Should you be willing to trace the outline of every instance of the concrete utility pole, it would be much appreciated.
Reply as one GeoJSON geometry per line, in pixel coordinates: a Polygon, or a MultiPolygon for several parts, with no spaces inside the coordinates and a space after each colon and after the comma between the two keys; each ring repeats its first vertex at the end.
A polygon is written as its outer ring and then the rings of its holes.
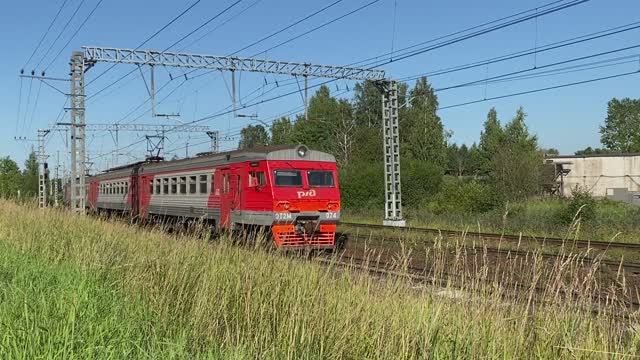
{"type": "Polygon", "coordinates": [[[46,161],[47,160],[47,156],[45,152],[45,139],[46,135],[50,132],[50,130],[38,129],[37,133],[38,151],[37,160],[38,158],[38,202],[39,208],[43,208],[47,207],[47,189],[46,185],[48,168],[46,161]]]}
{"type": "Polygon", "coordinates": [[[382,84],[382,91],[383,95],[382,104],[383,128],[384,171],[385,181],[385,215],[383,225],[404,227],[406,223],[403,217],[402,210],[401,192],[400,159],[400,152],[398,104],[398,89],[397,82],[391,81],[382,84]]]}
{"type": "MultiPolygon", "coordinates": [[[[235,71],[242,71],[301,76],[305,77],[305,118],[308,118],[308,76],[317,77],[354,80],[375,81],[382,93],[385,161],[385,210],[384,223],[396,226],[404,226],[405,222],[402,215],[400,176],[400,163],[397,88],[397,83],[386,78],[383,70],[340,66],[335,66],[265,60],[253,58],[245,58],[145,50],[99,47],[83,47],[83,52],[74,52],[72,58],[72,99],[73,109],[82,109],[72,113],[72,130],[83,129],[79,139],[82,143],[82,159],[84,159],[84,65],[91,66],[98,62],[105,62],[143,66],[165,66],[224,71],[231,71],[233,80],[232,91],[233,111],[235,117],[235,71]]],[[[75,188],[82,188],[82,203],[84,207],[84,171],[75,188]]],[[[84,169],[84,161],[73,160],[71,164],[84,169]]],[[[72,151],[72,156],[76,156],[76,151],[72,151]]],[[[79,175],[77,170],[71,172],[79,175]]],[[[156,90],[152,88],[152,96],[156,90]]],[[[74,148],[80,147],[79,142],[74,148]]],[[[212,149],[214,144],[212,136],[212,149]]],[[[72,132],[74,139],[76,134],[72,132]]]]}
{"type": "Polygon", "coordinates": [[[71,133],[71,182],[70,186],[71,196],[71,202],[70,206],[72,211],[83,214],[85,213],[86,191],[85,181],[86,173],[85,130],[85,72],[87,69],[84,56],[82,52],[73,52],[70,63],[71,85],[70,101],[71,133]]]}

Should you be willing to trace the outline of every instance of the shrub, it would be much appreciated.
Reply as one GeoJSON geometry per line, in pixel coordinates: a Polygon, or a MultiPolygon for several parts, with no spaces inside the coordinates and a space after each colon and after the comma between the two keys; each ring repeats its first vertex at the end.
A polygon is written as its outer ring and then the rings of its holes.
{"type": "Polygon", "coordinates": [[[567,205],[561,209],[558,218],[562,224],[570,224],[574,219],[578,219],[583,223],[591,221],[596,218],[596,212],[597,202],[587,190],[577,186],[572,189],[571,198],[567,205]]]}
{"type": "Polygon", "coordinates": [[[382,163],[372,163],[361,162],[352,164],[347,167],[343,167],[340,171],[341,200],[343,208],[354,209],[361,209],[370,208],[381,209],[384,203],[384,169],[382,163]]]}
{"type": "MultiPolygon", "coordinates": [[[[340,172],[341,200],[344,208],[351,209],[381,209],[384,204],[384,168],[382,163],[376,163],[358,162],[342,168],[340,172]]],[[[402,161],[401,168],[402,194],[403,205],[410,207],[415,207],[427,201],[439,191],[442,183],[442,170],[433,164],[414,160],[402,161]]]]}
{"type": "Polygon", "coordinates": [[[444,184],[443,188],[434,198],[432,202],[428,204],[428,208],[436,214],[449,213],[476,213],[485,212],[495,208],[500,204],[499,198],[492,187],[478,181],[466,181],[455,179],[448,179],[444,184]]]}
{"type": "Polygon", "coordinates": [[[431,163],[414,160],[409,160],[401,162],[402,199],[404,206],[410,207],[416,207],[429,201],[440,191],[443,181],[443,172],[441,168],[431,163]]]}

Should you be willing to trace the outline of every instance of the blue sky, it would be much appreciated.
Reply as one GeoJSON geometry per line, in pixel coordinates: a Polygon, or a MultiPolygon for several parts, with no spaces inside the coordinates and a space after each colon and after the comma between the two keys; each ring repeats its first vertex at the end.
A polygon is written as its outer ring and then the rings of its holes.
{"type": "MultiPolygon", "coordinates": [[[[389,52],[393,43],[397,49],[548,3],[540,0],[512,1],[503,0],[461,1],[381,0],[366,9],[292,42],[261,55],[270,59],[341,65],[389,52]]],[[[530,130],[538,135],[541,146],[558,148],[563,154],[600,143],[598,130],[606,115],[606,104],[613,97],[638,97],[638,74],[609,80],[441,110],[440,115],[454,142],[470,144],[477,141],[487,111],[495,106],[502,121],[508,121],[519,106],[524,106],[530,130]]],[[[1,60],[0,115],[5,125],[0,136],[0,156],[8,155],[22,163],[32,143],[14,141],[15,135],[35,139],[36,128],[47,127],[60,115],[68,122],[68,115],[61,111],[66,97],[36,81],[18,78],[18,74],[64,0],[38,1],[6,1],[0,14],[0,40],[4,55],[1,60]]],[[[383,66],[389,76],[399,78],[499,56],[638,21],[640,4],[637,0],[592,0],[578,6],[407,59],[383,66]]],[[[67,48],[62,48],[98,0],[85,0],[77,15],[46,57],[46,51],[81,0],[68,0],[58,20],[25,70],[29,72],[43,59],[35,70],[40,73],[48,63],[47,76],[68,77],[70,52],[84,45],[133,48],[195,1],[139,1],[105,0],[67,48]],[[53,58],[62,49],[61,56],[53,58]]],[[[159,112],[181,114],[178,119],[151,118],[148,105],[124,117],[149,97],[138,72],[87,102],[87,123],[113,123],[119,121],[149,124],[173,124],[192,121],[228,108],[230,97],[221,73],[205,74],[182,82],[180,69],[158,69],[158,85],[170,82],[157,96],[161,99],[170,94],[158,107],[159,112]]],[[[227,55],[334,1],[244,0],[230,11],[178,45],[174,49],[197,53],[227,55]],[[237,12],[251,5],[245,12],[220,26],[237,12]],[[215,31],[194,42],[214,27],[215,31]]],[[[578,57],[638,44],[639,29],[621,34],[505,62],[429,78],[434,87],[439,88],[578,57]]],[[[583,71],[442,91],[437,94],[442,107],[480,99],[638,70],[640,62],[637,58],[626,58],[620,64],[583,71]]],[[[233,2],[202,0],[194,9],[147,44],[144,48],[163,49],[233,2]]],[[[108,133],[92,133],[88,136],[89,156],[96,170],[143,157],[146,149],[145,142],[114,152],[114,138],[108,133]]],[[[239,56],[250,56],[369,2],[371,0],[347,0],[273,38],[241,52],[239,56]]],[[[265,98],[294,90],[297,86],[291,77],[244,73],[239,76],[239,93],[242,98],[250,93],[265,98]]],[[[276,115],[292,111],[302,105],[301,95],[294,95],[246,109],[242,113],[256,113],[261,121],[268,122],[276,115]]],[[[185,142],[189,142],[189,156],[208,149],[207,137],[203,134],[174,134],[168,137],[165,147],[168,152],[186,156],[185,142]]],[[[233,137],[251,120],[224,115],[201,123],[233,137]]],[[[86,88],[88,97],[132,69],[129,65],[119,65],[86,88]]],[[[55,158],[59,150],[61,161],[67,158],[63,133],[49,134],[47,150],[55,158]]],[[[352,96],[353,82],[341,80],[331,84],[331,90],[347,98],[352,96]]],[[[121,133],[118,141],[121,147],[139,140],[145,134],[121,133]]],[[[640,54],[639,48],[588,60],[581,63],[640,54]]],[[[88,83],[111,65],[100,63],[86,73],[88,83]]],[[[66,92],[69,83],[56,81],[55,86],[66,92]]],[[[236,146],[232,140],[223,143],[223,149],[236,146]]]]}

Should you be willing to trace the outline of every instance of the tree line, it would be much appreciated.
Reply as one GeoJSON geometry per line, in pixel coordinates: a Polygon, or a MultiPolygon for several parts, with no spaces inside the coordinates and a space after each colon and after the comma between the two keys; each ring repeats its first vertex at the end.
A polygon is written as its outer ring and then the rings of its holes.
{"type": "Polygon", "coordinates": [[[38,166],[36,154],[32,151],[25,162],[23,171],[21,170],[16,162],[8,157],[0,158],[0,197],[16,199],[23,198],[33,198],[37,196],[38,190],[38,166]]]}
{"type": "MultiPolygon", "coordinates": [[[[478,143],[470,146],[460,145],[450,142],[451,132],[446,130],[437,112],[439,104],[436,93],[425,77],[421,77],[410,89],[409,84],[399,83],[401,166],[404,204],[410,206],[420,206],[448,187],[447,178],[457,178],[465,186],[472,181],[476,183],[467,186],[481,186],[487,198],[500,198],[496,201],[522,199],[538,192],[540,178],[538,169],[543,162],[544,151],[538,147],[537,137],[528,132],[525,111],[521,107],[510,120],[502,124],[495,109],[489,111],[478,143]]],[[[339,99],[332,96],[328,87],[322,85],[310,99],[307,118],[302,114],[296,115],[295,120],[285,117],[275,120],[268,129],[261,125],[250,125],[241,130],[240,149],[258,145],[303,143],[313,148],[335,154],[339,166],[344,201],[348,206],[365,208],[383,202],[383,175],[382,116],[381,95],[373,82],[356,83],[353,100],[339,99]]]]}

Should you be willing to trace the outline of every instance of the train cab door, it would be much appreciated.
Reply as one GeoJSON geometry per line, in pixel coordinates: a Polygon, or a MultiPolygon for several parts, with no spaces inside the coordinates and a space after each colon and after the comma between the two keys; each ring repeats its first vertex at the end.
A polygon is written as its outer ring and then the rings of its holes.
{"type": "Polygon", "coordinates": [[[220,219],[221,227],[228,228],[232,225],[231,216],[233,211],[239,207],[239,193],[238,182],[239,178],[234,173],[231,168],[223,168],[218,172],[220,175],[220,219]]]}
{"type": "Polygon", "coordinates": [[[128,191],[127,200],[130,206],[130,215],[134,218],[138,216],[140,207],[139,204],[140,200],[139,167],[134,166],[131,177],[130,178],[130,182],[128,191]]]}

